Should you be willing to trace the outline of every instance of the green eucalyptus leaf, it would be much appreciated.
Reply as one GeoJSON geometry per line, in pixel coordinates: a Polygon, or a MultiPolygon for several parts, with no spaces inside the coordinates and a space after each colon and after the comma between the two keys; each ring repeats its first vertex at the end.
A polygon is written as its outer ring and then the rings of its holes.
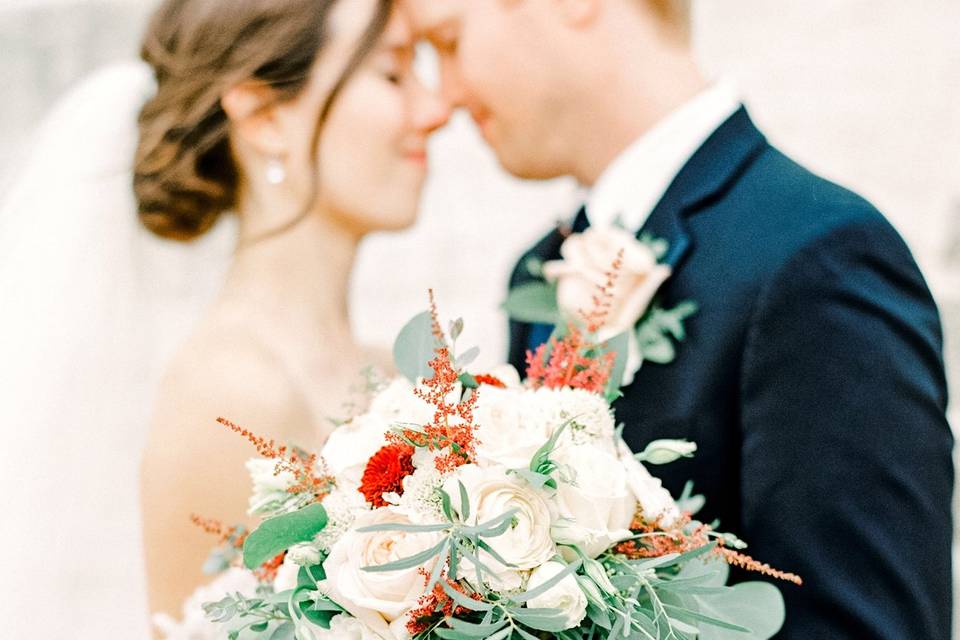
{"type": "Polygon", "coordinates": [[[459,338],[462,333],[464,326],[464,321],[462,317],[460,317],[455,320],[450,322],[449,329],[449,333],[451,340],[455,341],[459,338]]]}
{"type": "Polygon", "coordinates": [[[298,573],[298,580],[297,584],[298,588],[303,587],[311,589],[316,589],[317,582],[324,580],[326,576],[322,564],[309,566],[302,566],[298,573]]]}
{"type": "Polygon", "coordinates": [[[580,560],[569,564],[562,570],[538,586],[519,594],[509,596],[511,601],[523,603],[545,593],[551,589],[567,576],[573,574],[582,566],[580,560]]]}
{"type": "Polygon", "coordinates": [[[452,526],[448,523],[424,524],[398,523],[382,523],[358,528],[354,531],[361,533],[386,532],[390,532],[394,531],[401,532],[426,533],[444,531],[452,526]]]}
{"type": "Polygon", "coordinates": [[[480,353],[480,348],[476,346],[469,349],[465,352],[456,357],[454,368],[458,370],[464,369],[474,362],[480,353]]]}
{"type": "Polygon", "coordinates": [[[475,389],[480,386],[478,382],[474,376],[466,372],[462,372],[458,377],[458,379],[461,383],[465,389],[475,389]]]}
{"type": "Polygon", "coordinates": [[[522,322],[555,325],[562,324],[562,316],[557,303],[557,294],[556,285],[543,282],[533,282],[520,285],[511,289],[506,301],[501,305],[511,319],[522,322]]]}
{"type": "Polygon", "coordinates": [[[568,627],[567,615],[560,609],[517,609],[511,613],[515,619],[527,626],[541,631],[554,632],[562,631],[568,627]]]}
{"type": "Polygon", "coordinates": [[[402,328],[395,341],[393,349],[394,361],[397,369],[409,380],[415,384],[419,378],[430,378],[434,373],[428,363],[434,358],[437,341],[433,333],[432,317],[429,311],[424,311],[416,315],[402,328]]]}
{"type": "Polygon", "coordinates": [[[362,571],[373,572],[381,572],[396,571],[410,568],[418,566],[430,560],[440,552],[448,542],[450,538],[444,538],[441,542],[430,548],[408,557],[392,562],[380,565],[374,565],[362,567],[362,571]]]}
{"type": "Polygon", "coordinates": [[[295,544],[311,541],[327,525],[327,512],[321,504],[315,503],[297,511],[268,519],[262,522],[259,527],[248,536],[243,547],[244,564],[247,568],[255,569],[295,544]]]}
{"type": "Polygon", "coordinates": [[[629,345],[629,332],[624,332],[606,341],[603,347],[603,353],[616,353],[616,358],[607,385],[605,394],[609,395],[616,394],[620,389],[623,379],[628,357],[629,345]]]}
{"type": "MultiPolygon", "coordinates": [[[[443,581],[440,586],[449,597],[460,606],[471,611],[490,611],[494,609],[493,604],[472,599],[461,593],[449,585],[448,581],[443,581]]],[[[500,626],[500,622],[495,624],[485,625],[487,631],[495,630],[500,626]]]]}
{"type": "Polygon", "coordinates": [[[648,335],[641,338],[638,333],[638,340],[641,353],[644,361],[648,361],[657,364],[669,364],[676,358],[676,349],[669,338],[662,334],[658,333],[648,335]]]}
{"type": "Polygon", "coordinates": [[[295,625],[291,622],[284,622],[278,626],[270,636],[270,640],[295,640],[295,625]]]}
{"type": "Polygon", "coordinates": [[[466,488],[462,481],[458,480],[458,485],[460,497],[460,508],[462,519],[465,520],[470,517],[470,505],[468,493],[466,488]]]}
{"type": "Polygon", "coordinates": [[[749,634],[737,633],[706,623],[700,624],[701,640],[765,640],[774,636],[781,628],[785,619],[785,606],[781,592],[774,585],[764,582],[755,581],[736,584],[731,590],[713,595],[697,595],[693,597],[699,606],[699,612],[705,615],[722,619],[751,630],[749,634]]]}

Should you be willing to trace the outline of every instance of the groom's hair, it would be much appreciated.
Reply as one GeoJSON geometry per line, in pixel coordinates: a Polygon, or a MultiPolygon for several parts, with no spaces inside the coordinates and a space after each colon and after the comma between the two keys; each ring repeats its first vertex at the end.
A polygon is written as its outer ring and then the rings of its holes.
{"type": "Polygon", "coordinates": [[[673,28],[685,39],[689,39],[691,28],[693,0],[641,0],[648,4],[663,20],[673,28]]]}
{"type": "MultiPolygon", "coordinates": [[[[139,116],[139,140],[135,160],[133,185],[142,224],[156,235],[177,240],[191,240],[211,228],[222,212],[235,208],[240,175],[228,137],[228,118],[221,105],[221,96],[230,88],[246,81],[257,81],[272,88],[277,103],[296,98],[305,87],[317,57],[330,40],[327,19],[337,0],[164,0],[153,15],[142,44],[141,56],[154,70],[158,90],[145,104],[139,116]]],[[[340,77],[319,112],[312,141],[314,158],[321,128],[344,84],[373,48],[386,26],[394,1],[378,0],[377,10],[340,77]]],[[[314,192],[300,217],[276,231],[286,229],[307,213],[316,196],[314,192]]]]}

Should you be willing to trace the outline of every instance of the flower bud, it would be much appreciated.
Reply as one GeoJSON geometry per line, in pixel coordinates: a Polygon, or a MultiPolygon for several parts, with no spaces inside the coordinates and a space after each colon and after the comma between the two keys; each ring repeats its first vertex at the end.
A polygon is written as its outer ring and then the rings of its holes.
{"type": "Polygon", "coordinates": [[[697,449],[696,443],[680,440],[662,439],[650,442],[647,446],[644,451],[636,455],[637,459],[642,462],[659,465],[671,463],[681,458],[691,458],[697,449]]]}

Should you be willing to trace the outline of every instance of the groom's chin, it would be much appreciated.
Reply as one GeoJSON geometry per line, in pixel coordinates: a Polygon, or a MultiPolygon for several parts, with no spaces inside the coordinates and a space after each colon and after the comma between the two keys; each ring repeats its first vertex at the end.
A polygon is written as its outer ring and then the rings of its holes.
{"type": "Polygon", "coordinates": [[[552,163],[539,162],[530,158],[495,149],[495,153],[501,168],[515,177],[524,180],[548,180],[561,177],[567,174],[562,168],[552,163]]]}

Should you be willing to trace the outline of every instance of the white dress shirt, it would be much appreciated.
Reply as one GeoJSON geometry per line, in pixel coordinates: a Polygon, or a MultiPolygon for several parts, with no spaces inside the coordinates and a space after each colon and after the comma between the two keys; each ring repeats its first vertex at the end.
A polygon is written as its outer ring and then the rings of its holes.
{"type": "Polygon", "coordinates": [[[719,126],[738,110],[741,104],[739,93],[731,83],[721,81],[708,88],[662,120],[628,147],[605,169],[587,196],[586,210],[591,226],[608,226],[618,220],[624,228],[635,231],[641,228],[676,176],[693,155],[719,126]]]}

